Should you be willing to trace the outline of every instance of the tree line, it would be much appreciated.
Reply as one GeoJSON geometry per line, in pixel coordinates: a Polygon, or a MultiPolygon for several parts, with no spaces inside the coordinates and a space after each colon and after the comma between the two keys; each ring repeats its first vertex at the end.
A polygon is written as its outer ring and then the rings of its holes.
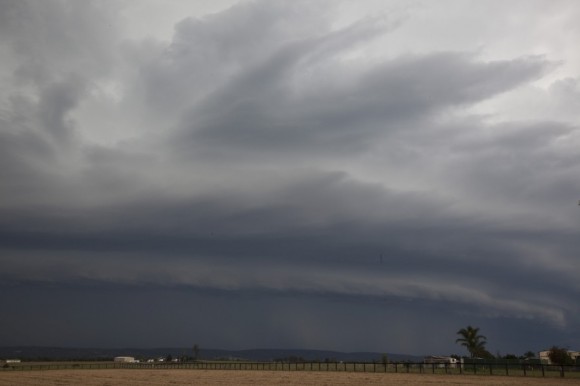
{"type": "MultiPolygon", "coordinates": [[[[455,342],[466,348],[469,353],[471,358],[493,359],[497,358],[486,349],[487,338],[479,333],[480,328],[476,327],[468,326],[466,328],[462,328],[456,332],[460,336],[455,342]]],[[[552,363],[560,365],[571,365],[575,363],[573,359],[569,354],[567,349],[556,346],[552,346],[549,351],[548,356],[552,363]]],[[[508,354],[502,357],[498,355],[499,359],[531,359],[536,357],[535,353],[531,351],[528,351],[519,357],[512,354],[508,354]]]]}

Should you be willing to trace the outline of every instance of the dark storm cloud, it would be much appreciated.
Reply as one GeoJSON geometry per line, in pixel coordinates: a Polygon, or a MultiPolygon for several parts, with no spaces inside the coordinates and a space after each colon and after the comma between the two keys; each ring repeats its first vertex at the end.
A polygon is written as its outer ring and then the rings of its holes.
{"type": "MultiPolygon", "coordinates": [[[[546,325],[553,331],[578,325],[578,241],[573,230],[580,224],[574,205],[579,187],[580,160],[575,145],[580,139],[580,128],[558,120],[494,121],[467,112],[470,107],[535,82],[555,67],[548,57],[531,56],[487,61],[471,53],[438,51],[369,59],[367,45],[397,29],[401,21],[372,17],[337,28],[323,3],[245,2],[204,18],[186,18],[176,24],[172,41],[121,41],[117,34],[117,21],[106,3],[3,2],[0,29],[9,43],[1,48],[11,56],[3,71],[9,81],[3,90],[0,120],[0,278],[7,288],[30,287],[29,300],[43,285],[64,293],[67,286],[85,291],[94,300],[112,288],[141,289],[151,295],[156,289],[208,304],[217,292],[239,297],[259,316],[278,324],[280,318],[261,310],[252,299],[260,298],[279,313],[321,311],[299,326],[282,323],[288,330],[278,343],[304,342],[330,318],[344,318],[341,327],[357,325],[338,308],[361,306],[361,315],[386,317],[382,301],[408,316],[391,316],[394,340],[427,311],[443,324],[475,318],[490,327],[500,318],[546,325]],[[132,133],[115,141],[95,142],[107,130],[132,133]]],[[[215,321],[223,318],[228,301],[220,298],[211,314],[215,321]]],[[[332,339],[327,335],[314,341],[326,344],[332,339]]],[[[558,82],[553,88],[570,90],[558,82]]]]}

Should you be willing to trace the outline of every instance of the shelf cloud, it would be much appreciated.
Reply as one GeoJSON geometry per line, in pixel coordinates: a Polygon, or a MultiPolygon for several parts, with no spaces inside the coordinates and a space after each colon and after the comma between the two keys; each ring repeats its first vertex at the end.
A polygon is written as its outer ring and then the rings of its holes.
{"type": "MultiPolygon", "coordinates": [[[[245,348],[281,346],[346,350],[371,350],[421,354],[459,352],[453,334],[465,324],[479,325],[493,350],[521,352],[555,345],[580,346],[578,328],[580,196],[579,56],[577,52],[579,7],[575,2],[481,3],[445,1],[437,5],[401,2],[225,1],[211,5],[168,4],[161,14],[157,2],[81,2],[75,1],[0,1],[0,86],[0,284],[11,298],[0,336],[7,345],[189,346],[193,338],[205,347],[245,348]],[[42,300],[61,310],[47,317],[56,325],[87,311],[82,299],[96,305],[101,319],[78,321],[70,335],[63,331],[49,339],[40,333],[9,332],[47,315],[42,300]],[[175,316],[175,329],[148,340],[136,332],[121,336],[105,327],[117,318],[130,325],[150,315],[152,307],[175,316]],[[364,326],[378,326],[381,319],[393,329],[381,336],[364,326]],[[429,325],[440,331],[439,340],[426,336],[429,325]],[[188,329],[211,329],[198,337],[188,329]],[[165,303],[159,292],[178,300],[165,303]],[[108,296],[121,303],[108,307],[108,296]],[[561,21],[551,25],[547,13],[561,21]],[[218,334],[227,327],[233,334],[218,334]]],[[[150,329],[159,329],[169,319],[151,315],[150,329]]]]}

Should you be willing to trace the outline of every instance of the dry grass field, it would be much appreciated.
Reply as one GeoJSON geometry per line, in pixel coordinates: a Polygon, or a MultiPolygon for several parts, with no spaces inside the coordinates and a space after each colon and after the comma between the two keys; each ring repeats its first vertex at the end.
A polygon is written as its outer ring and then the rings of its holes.
{"type": "Polygon", "coordinates": [[[203,370],[65,370],[0,372],[0,386],[142,386],[179,386],[183,385],[218,386],[252,385],[259,386],[336,386],[369,385],[485,385],[491,386],[580,385],[580,379],[542,378],[509,377],[501,376],[434,375],[426,374],[399,374],[324,372],[245,371],[203,370]]]}

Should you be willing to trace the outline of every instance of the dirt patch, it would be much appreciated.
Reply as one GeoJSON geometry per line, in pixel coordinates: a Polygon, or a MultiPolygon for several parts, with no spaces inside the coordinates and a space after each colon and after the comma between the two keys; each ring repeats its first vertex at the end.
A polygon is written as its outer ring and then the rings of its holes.
{"type": "Polygon", "coordinates": [[[123,370],[64,370],[0,372],[0,386],[70,386],[74,385],[97,386],[176,386],[189,385],[212,386],[249,385],[256,386],[333,386],[378,385],[487,385],[491,386],[580,385],[580,379],[542,378],[494,376],[439,375],[423,374],[395,374],[330,372],[270,371],[174,370],[146,370],[127,369],[123,370]]]}

